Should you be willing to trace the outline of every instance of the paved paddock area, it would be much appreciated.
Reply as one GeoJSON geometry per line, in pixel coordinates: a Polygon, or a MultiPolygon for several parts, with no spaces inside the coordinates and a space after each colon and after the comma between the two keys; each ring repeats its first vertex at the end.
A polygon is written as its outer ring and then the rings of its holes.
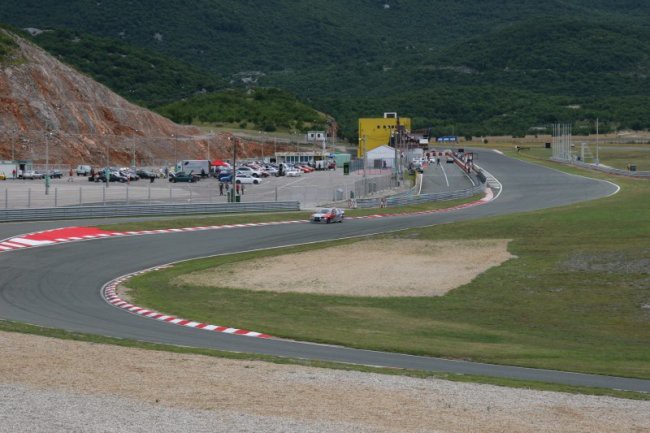
{"type": "Polygon", "coordinates": [[[471,175],[464,172],[455,164],[449,164],[443,161],[439,165],[435,164],[429,164],[424,170],[423,177],[423,181],[421,193],[424,194],[449,192],[467,189],[477,185],[478,182],[473,174],[471,175]]]}
{"type": "MultiPolygon", "coordinates": [[[[147,180],[140,180],[127,183],[114,182],[109,184],[89,182],[87,177],[67,176],[62,179],[52,179],[47,195],[44,180],[10,180],[0,182],[0,207],[9,209],[101,205],[105,203],[118,204],[147,204],[209,202],[215,203],[227,201],[225,193],[221,196],[218,181],[213,178],[207,178],[195,183],[171,183],[166,179],[157,179],[152,183],[147,180]]],[[[361,172],[344,175],[342,169],[327,171],[317,171],[297,177],[269,177],[261,179],[261,184],[257,185],[248,184],[244,185],[242,201],[279,201],[298,200],[303,208],[313,208],[325,203],[350,198],[350,192],[358,189],[364,178],[361,172]]],[[[387,174],[368,174],[367,182],[376,183],[379,189],[387,174]]]]}

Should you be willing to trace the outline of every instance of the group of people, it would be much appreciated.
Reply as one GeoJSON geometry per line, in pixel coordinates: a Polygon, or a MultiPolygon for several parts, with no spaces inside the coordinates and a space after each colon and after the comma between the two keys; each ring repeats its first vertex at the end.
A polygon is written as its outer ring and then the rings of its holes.
{"type": "MultiPolygon", "coordinates": [[[[225,182],[219,181],[219,187],[220,195],[224,195],[224,189],[226,194],[230,193],[231,187],[231,183],[229,182],[225,182]]],[[[235,191],[237,195],[244,195],[245,189],[244,184],[236,183],[235,184],[235,191]]]]}

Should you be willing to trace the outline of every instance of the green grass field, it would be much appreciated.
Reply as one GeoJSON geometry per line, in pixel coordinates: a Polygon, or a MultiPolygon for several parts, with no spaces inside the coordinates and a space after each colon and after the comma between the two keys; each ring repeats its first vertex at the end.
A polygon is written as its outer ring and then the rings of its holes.
{"type": "MultiPolygon", "coordinates": [[[[607,144],[600,147],[598,155],[601,164],[620,169],[627,170],[629,164],[636,165],[638,171],[650,171],[650,145],[645,145],[607,144]]],[[[510,154],[517,153],[521,158],[547,159],[551,157],[551,149],[545,149],[543,144],[536,143],[532,144],[521,144],[526,148],[517,152],[513,152],[514,146],[497,144],[491,145],[485,145],[477,143],[470,146],[476,147],[497,148],[510,154]]],[[[580,150],[578,146],[572,150],[575,155],[579,155],[580,150]]],[[[590,148],[593,157],[595,155],[595,146],[592,144],[590,148]]],[[[586,162],[593,162],[590,158],[586,162]]]]}
{"type": "MultiPolygon", "coordinates": [[[[262,331],[276,336],[365,348],[534,367],[635,377],[650,378],[650,200],[650,182],[638,180],[617,179],[623,190],[613,197],[556,209],[407,231],[394,236],[412,239],[470,239],[485,238],[512,239],[509,249],[517,258],[482,274],[471,283],[436,298],[369,298],[276,293],[173,285],[168,282],[177,275],[226,263],[280,253],[276,250],[212,258],[182,263],[169,269],[137,277],[130,284],[137,304],[196,320],[262,331]]],[[[290,248],[290,252],[328,246],[324,244],[290,248]]]]}

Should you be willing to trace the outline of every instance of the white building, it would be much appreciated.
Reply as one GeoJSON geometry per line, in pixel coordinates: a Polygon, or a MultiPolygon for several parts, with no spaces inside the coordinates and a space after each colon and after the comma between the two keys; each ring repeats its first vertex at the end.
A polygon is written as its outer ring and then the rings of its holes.
{"type": "Polygon", "coordinates": [[[367,152],[367,163],[369,168],[390,168],[394,167],[395,163],[395,148],[391,147],[387,145],[383,145],[375,148],[367,152]]]}

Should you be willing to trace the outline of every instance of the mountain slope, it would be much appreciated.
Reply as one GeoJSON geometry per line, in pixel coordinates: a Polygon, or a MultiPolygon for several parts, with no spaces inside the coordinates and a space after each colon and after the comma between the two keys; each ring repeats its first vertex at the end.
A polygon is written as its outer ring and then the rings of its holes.
{"type": "Polygon", "coordinates": [[[211,92],[225,87],[225,82],[214,74],[210,74],[201,69],[153,51],[134,47],[116,39],[102,38],[82,33],[63,30],[53,30],[40,33],[30,39],[64,62],[74,66],[133,102],[149,107],[171,102],[200,93],[211,92]]]}
{"type": "Polygon", "coordinates": [[[130,161],[134,151],[137,160],[149,163],[163,159],[171,160],[174,153],[202,158],[205,153],[206,141],[195,128],[180,126],[159,115],[130,103],[96,82],[55,59],[36,46],[0,28],[0,41],[10,40],[15,46],[13,52],[2,63],[0,70],[0,123],[3,127],[0,143],[0,151],[5,159],[10,159],[13,143],[16,158],[44,162],[47,143],[50,163],[90,163],[101,166],[107,162],[124,164],[130,161]]]}
{"type": "MultiPolygon", "coordinates": [[[[128,43],[157,50],[215,71],[235,72],[250,69],[267,71],[306,67],[313,63],[332,64],[353,58],[360,62],[393,56],[396,51],[408,46],[423,52],[447,46],[461,39],[490,32],[495,29],[527,18],[554,15],[576,17],[581,19],[643,24],[650,11],[648,3],[629,0],[616,1],[554,0],[543,2],[531,0],[469,0],[462,2],[454,0],[363,0],[352,3],[344,0],[304,0],[299,2],[288,0],[255,1],[251,0],[190,0],[182,4],[169,0],[90,2],[82,0],[24,0],[20,2],[0,0],[0,20],[20,27],[67,28],[106,37],[119,38],[128,43]]],[[[553,27],[553,21],[546,21],[549,27],[553,27]]]]}
{"type": "Polygon", "coordinates": [[[241,77],[257,77],[257,85],[278,87],[295,94],[306,103],[337,118],[344,134],[354,140],[357,118],[396,110],[413,118],[415,127],[433,126],[468,134],[522,134],[532,127],[554,121],[573,121],[587,124],[599,116],[605,128],[650,127],[650,95],[648,50],[650,3],[633,0],[551,0],[547,1],[481,0],[360,0],[352,4],[344,0],[318,1],[271,0],[266,2],[247,0],[190,0],[182,5],[168,0],[134,2],[126,0],[91,3],[82,1],[24,0],[19,3],[0,0],[0,18],[22,27],[65,28],[93,33],[170,55],[221,76],[237,85],[241,77]],[[498,104],[486,104],[499,94],[498,104]]]}

